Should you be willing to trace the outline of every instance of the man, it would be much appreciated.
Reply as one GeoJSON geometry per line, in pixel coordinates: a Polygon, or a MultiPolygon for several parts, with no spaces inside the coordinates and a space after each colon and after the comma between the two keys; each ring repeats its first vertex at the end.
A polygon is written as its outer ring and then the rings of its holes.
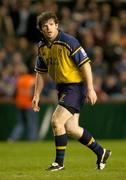
{"type": "Polygon", "coordinates": [[[35,82],[35,77],[33,74],[29,74],[26,65],[22,63],[21,65],[21,62],[19,66],[17,66],[18,71],[18,75],[16,79],[16,87],[15,98],[15,102],[17,109],[17,121],[16,125],[11,133],[11,134],[8,139],[8,142],[12,142],[20,140],[23,136],[24,131],[26,131],[26,138],[30,141],[34,141],[38,140],[38,113],[34,112],[32,109],[32,105],[33,89],[35,82]]]}
{"type": "Polygon", "coordinates": [[[59,30],[58,25],[58,20],[55,14],[51,12],[44,12],[38,16],[37,22],[37,26],[44,38],[39,44],[38,51],[38,55],[36,64],[35,68],[36,72],[36,78],[34,95],[33,100],[33,111],[40,111],[39,102],[40,94],[44,86],[44,79],[48,73],[57,84],[58,96],[58,104],[52,116],[51,122],[55,138],[56,154],[55,162],[51,164],[48,170],[53,171],[60,170],[64,169],[64,159],[65,151],[67,144],[67,134],[77,139],[79,142],[88,147],[97,155],[97,168],[102,170],[105,166],[106,162],[112,151],[101,148],[103,147],[97,143],[92,136],[87,130],[82,128],[78,125],[80,109],[85,99],[94,105],[97,99],[97,97],[93,85],[92,75],[91,68],[89,63],[90,61],[86,53],[77,40],[73,37],[59,30]]]}

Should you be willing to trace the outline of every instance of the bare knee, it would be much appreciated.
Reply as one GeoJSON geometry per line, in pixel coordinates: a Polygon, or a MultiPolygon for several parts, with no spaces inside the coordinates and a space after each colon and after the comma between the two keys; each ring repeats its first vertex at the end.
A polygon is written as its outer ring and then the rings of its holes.
{"type": "Polygon", "coordinates": [[[54,133],[58,134],[57,133],[59,134],[62,133],[62,132],[64,128],[64,124],[60,122],[62,121],[59,120],[59,117],[58,119],[54,113],[52,116],[51,124],[54,132],[54,133]]]}
{"type": "Polygon", "coordinates": [[[67,121],[71,116],[71,113],[63,107],[59,105],[58,107],[57,105],[57,107],[54,113],[53,113],[51,122],[54,134],[56,135],[60,135],[66,133],[65,126],[65,125],[67,121]]]}
{"type": "Polygon", "coordinates": [[[73,136],[73,138],[76,131],[76,127],[68,123],[65,125],[66,132],[69,136],[73,136]]]}

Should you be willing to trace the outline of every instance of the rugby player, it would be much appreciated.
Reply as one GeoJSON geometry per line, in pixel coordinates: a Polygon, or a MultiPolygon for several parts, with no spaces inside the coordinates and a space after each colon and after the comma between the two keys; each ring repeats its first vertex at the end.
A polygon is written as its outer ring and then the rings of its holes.
{"type": "Polygon", "coordinates": [[[42,89],[43,91],[45,77],[49,74],[56,84],[58,95],[58,104],[52,116],[51,122],[54,135],[55,139],[56,155],[54,162],[48,167],[48,170],[55,171],[64,169],[64,162],[65,150],[67,145],[68,135],[69,135],[78,140],[81,144],[85,145],[95,153],[97,157],[97,169],[102,169],[105,167],[107,159],[110,157],[111,151],[104,148],[99,144],[95,140],[88,130],[79,126],[79,117],[81,108],[85,101],[90,102],[93,106],[97,100],[97,96],[93,86],[92,69],[91,71],[90,60],[85,51],[76,38],[64,32],[59,29],[59,24],[58,19],[55,13],[51,12],[44,12],[38,16],[37,22],[37,26],[43,37],[38,46],[38,54],[35,67],[36,74],[36,78],[34,94],[32,105],[34,111],[40,111],[39,102],[40,96],[42,89]]]}

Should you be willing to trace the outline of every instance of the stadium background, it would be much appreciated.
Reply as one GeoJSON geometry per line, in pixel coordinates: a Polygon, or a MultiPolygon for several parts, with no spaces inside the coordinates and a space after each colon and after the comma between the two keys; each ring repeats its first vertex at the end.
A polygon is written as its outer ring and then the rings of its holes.
{"type": "MultiPolygon", "coordinates": [[[[94,85],[99,98],[97,104],[93,107],[86,104],[82,110],[81,121],[80,123],[88,128],[93,133],[96,138],[125,138],[126,136],[125,116],[126,96],[126,2],[122,0],[106,0],[108,1],[100,0],[47,0],[43,1],[31,0],[1,0],[0,3],[0,125],[0,140],[6,140],[13,127],[16,122],[16,109],[12,96],[14,95],[16,78],[18,74],[18,70],[21,65],[24,64],[28,67],[29,73],[33,73],[36,54],[36,45],[41,37],[40,33],[36,30],[36,18],[39,13],[46,10],[51,10],[56,12],[60,21],[60,28],[78,38],[88,55],[92,61],[92,68],[94,75],[94,85]]],[[[40,115],[40,125],[45,111],[51,105],[42,103],[40,115]]],[[[50,140],[52,137],[52,133],[49,129],[45,138],[50,140]]]]}

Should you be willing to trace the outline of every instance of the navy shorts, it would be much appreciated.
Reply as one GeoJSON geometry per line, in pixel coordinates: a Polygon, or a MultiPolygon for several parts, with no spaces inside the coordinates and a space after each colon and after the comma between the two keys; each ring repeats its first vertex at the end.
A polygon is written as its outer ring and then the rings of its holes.
{"type": "MultiPolygon", "coordinates": [[[[79,113],[81,108],[84,103],[86,95],[86,88],[84,84],[85,83],[72,83],[68,84],[57,84],[58,96],[58,100],[59,104],[67,108],[68,110],[72,108],[74,113],[73,114],[75,113],[79,113]]],[[[71,109],[70,111],[72,112],[71,109]]]]}

